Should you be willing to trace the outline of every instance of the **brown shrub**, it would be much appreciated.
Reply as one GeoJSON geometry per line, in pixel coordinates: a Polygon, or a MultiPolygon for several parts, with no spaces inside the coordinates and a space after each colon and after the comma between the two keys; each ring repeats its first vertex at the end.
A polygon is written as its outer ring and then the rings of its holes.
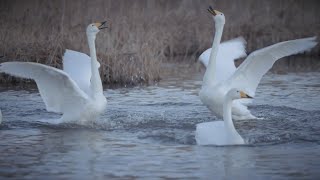
{"type": "MultiPolygon", "coordinates": [[[[207,13],[206,8],[211,5],[225,13],[227,21],[225,26],[223,40],[231,39],[241,35],[248,41],[247,48],[249,52],[280,41],[316,35],[320,35],[320,21],[318,8],[320,1],[314,0],[306,1],[298,0],[273,0],[267,1],[245,0],[234,1],[230,0],[213,2],[209,0],[140,0],[136,1],[128,0],[113,1],[109,0],[95,0],[91,1],[81,0],[74,1],[60,0],[51,1],[31,0],[20,1],[16,0],[1,0],[0,5],[0,62],[16,60],[37,62],[60,68],[62,62],[61,58],[66,48],[89,53],[85,31],[86,26],[93,22],[107,20],[109,28],[99,33],[96,41],[98,57],[101,64],[101,75],[104,82],[131,85],[142,83],[150,83],[160,79],[160,64],[164,61],[174,61],[195,60],[198,54],[211,46],[213,33],[213,24],[211,16],[207,13]]],[[[309,53],[313,58],[310,62],[290,60],[275,64],[275,68],[302,67],[306,64],[310,70],[319,70],[319,55],[320,50],[319,46],[309,53]]],[[[0,82],[14,80],[7,76],[1,75],[0,82]]]]}

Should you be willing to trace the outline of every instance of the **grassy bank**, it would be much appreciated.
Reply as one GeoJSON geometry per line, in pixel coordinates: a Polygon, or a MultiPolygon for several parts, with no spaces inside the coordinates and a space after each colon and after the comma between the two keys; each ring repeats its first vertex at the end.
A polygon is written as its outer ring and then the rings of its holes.
{"type": "MultiPolygon", "coordinates": [[[[0,61],[33,61],[60,68],[62,62],[61,58],[66,48],[87,53],[88,51],[85,29],[88,24],[93,22],[107,20],[109,28],[99,33],[96,41],[98,57],[101,63],[101,75],[104,83],[133,85],[141,83],[148,83],[160,80],[161,62],[165,61],[182,60],[195,60],[196,56],[211,45],[213,33],[213,26],[212,19],[206,11],[207,6],[211,5],[225,13],[227,20],[223,40],[234,38],[241,35],[248,41],[247,48],[248,52],[280,41],[310,36],[320,35],[320,13],[318,9],[320,2],[316,0],[305,1],[301,0],[274,0],[266,1],[244,0],[234,1],[230,0],[222,1],[174,0],[140,0],[136,1],[126,0],[113,1],[109,0],[97,0],[91,1],[79,0],[75,1],[59,0],[52,1],[30,0],[21,1],[17,0],[2,0],[0,4],[0,61]]],[[[319,46],[308,54],[303,56],[307,61],[302,61],[291,58],[277,64],[274,68],[286,70],[291,67],[298,69],[320,70],[319,58],[320,51],[319,46]]],[[[0,82],[13,82],[20,81],[1,74],[0,82]]]]}

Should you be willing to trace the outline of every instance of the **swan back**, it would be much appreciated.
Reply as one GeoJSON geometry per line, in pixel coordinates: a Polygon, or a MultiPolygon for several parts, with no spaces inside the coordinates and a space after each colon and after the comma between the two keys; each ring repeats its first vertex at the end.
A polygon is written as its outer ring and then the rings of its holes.
{"type": "Polygon", "coordinates": [[[196,128],[196,138],[197,144],[202,145],[207,145],[211,144],[216,145],[231,145],[244,144],[244,140],[236,130],[233,123],[232,118],[231,107],[232,109],[232,101],[235,100],[243,98],[252,98],[243,92],[237,89],[232,89],[228,91],[224,97],[223,110],[223,121],[217,121],[202,123],[198,124],[196,128]]]}
{"type": "Polygon", "coordinates": [[[215,145],[219,146],[230,145],[238,145],[243,144],[245,143],[243,139],[238,133],[234,134],[229,132],[230,131],[226,129],[224,121],[211,121],[213,122],[208,122],[200,123],[196,125],[196,129],[195,138],[198,145],[215,145]]]}
{"type": "Polygon", "coordinates": [[[195,138],[198,145],[225,145],[226,143],[225,144],[226,135],[224,127],[224,122],[222,121],[215,121],[211,122],[208,122],[200,123],[196,125],[196,129],[195,138]]]}

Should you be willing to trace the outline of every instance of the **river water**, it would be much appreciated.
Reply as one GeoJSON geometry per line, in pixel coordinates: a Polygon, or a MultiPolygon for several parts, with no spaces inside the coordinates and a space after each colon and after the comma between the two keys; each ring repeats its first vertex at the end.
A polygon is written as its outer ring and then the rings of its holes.
{"type": "Polygon", "coordinates": [[[201,85],[203,71],[198,71],[189,66],[181,67],[179,71],[171,67],[171,71],[165,71],[162,81],[152,86],[128,88],[106,89],[104,93],[108,100],[108,107],[98,120],[85,125],[67,124],[58,125],[50,124],[50,119],[60,118],[57,114],[46,112],[44,104],[36,88],[21,89],[0,87],[0,107],[3,113],[4,120],[0,127],[0,179],[8,178],[17,179],[159,179],[175,178],[184,179],[315,179],[320,177],[320,73],[289,73],[284,75],[270,74],[265,75],[257,90],[254,102],[250,108],[254,115],[263,118],[258,120],[235,121],[235,125],[238,131],[246,141],[247,145],[222,147],[212,146],[198,146],[195,142],[195,128],[197,123],[217,120],[200,101],[197,94],[201,85]]]}

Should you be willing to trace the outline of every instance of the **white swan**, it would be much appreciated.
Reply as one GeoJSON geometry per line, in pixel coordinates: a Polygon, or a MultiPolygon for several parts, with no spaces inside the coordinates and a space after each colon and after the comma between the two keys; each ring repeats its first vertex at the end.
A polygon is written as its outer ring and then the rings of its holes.
{"type": "Polygon", "coordinates": [[[216,69],[215,74],[215,78],[210,79],[216,84],[228,78],[235,72],[236,68],[234,60],[247,56],[245,48],[246,42],[243,37],[239,37],[235,39],[224,42],[220,44],[222,34],[224,26],[225,19],[223,14],[217,11],[213,10],[210,5],[208,10],[213,16],[215,24],[216,31],[213,42],[212,47],[203,52],[199,57],[200,62],[202,62],[208,68],[209,61],[213,61],[215,65],[216,69]],[[220,15],[216,16],[216,12],[221,14],[221,18],[220,15]],[[218,18],[221,19],[219,22],[218,18]]]}
{"type": "Polygon", "coordinates": [[[89,120],[94,120],[105,108],[107,102],[105,97],[103,94],[103,89],[98,67],[99,69],[99,64],[97,60],[95,44],[96,35],[101,29],[106,28],[106,22],[94,23],[89,25],[86,31],[90,52],[91,59],[86,55],[78,52],[67,50],[63,58],[64,67],[64,71],[56,68],[37,63],[27,62],[7,62],[0,64],[0,71],[15,76],[25,78],[34,79],[38,87],[41,96],[46,106],[47,111],[55,112],[64,114],[56,123],[67,122],[75,122],[82,123],[89,120]]]}
{"type": "Polygon", "coordinates": [[[231,111],[233,99],[234,100],[242,98],[252,98],[243,92],[236,89],[230,89],[224,98],[223,109],[223,121],[218,121],[208,122],[197,124],[196,131],[196,137],[197,144],[202,145],[229,145],[244,144],[244,140],[243,139],[236,130],[233,123],[232,118],[232,113],[231,111]]]}
{"type": "MultiPolygon", "coordinates": [[[[223,113],[222,105],[225,94],[232,88],[242,89],[243,90],[253,97],[255,95],[255,91],[263,75],[271,68],[275,61],[283,57],[303,52],[312,49],[317,43],[315,41],[316,37],[310,38],[300,39],[282,42],[256,51],[250,54],[240,66],[228,77],[224,81],[219,81],[219,74],[217,74],[219,66],[217,64],[217,55],[219,51],[219,46],[225,22],[225,17],[221,12],[208,8],[209,12],[214,16],[216,30],[210,58],[203,80],[201,89],[199,95],[202,102],[218,117],[222,117],[223,113]]],[[[234,120],[247,119],[251,119],[255,118],[250,112],[246,105],[251,101],[234,100],[232,107],[232,116],[234,120]]]]}
{"type": "MultiPolygon", "coordinates": [[[[217,84],[217,82],[221,82],[225,80],[229,77],[236,71],[236,67],[234,63],[234,60],[245,57],[247,55],[246,53],[245,46],[246,42],[243,37],[239,37],[228,41],[226,41],[218,45],[219,47],[219,51],[217,52],[216,61],[216,78],[215,80],[217,84]]],[[[212,48],[210,48],[205,51],[199,56],[199,61],[206,67],[208,66],[210,58],[212,59],[211,53],[212,48]]]]}

